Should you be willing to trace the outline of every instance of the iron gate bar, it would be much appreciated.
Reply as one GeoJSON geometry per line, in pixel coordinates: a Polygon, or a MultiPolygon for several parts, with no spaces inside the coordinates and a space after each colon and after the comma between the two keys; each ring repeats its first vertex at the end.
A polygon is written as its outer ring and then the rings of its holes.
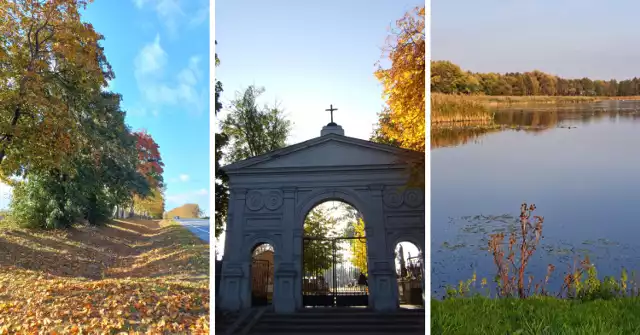
{"type": "Polygon", "coordinates": [[[344,260],[339,260],[338,252],[342,250],[338,244],[342,241],[352,240],[356,240],[362,243],[366,243],[366,237],[338,237],[334,238],[318,237],[303,237],[303,250],[302,254],[303,266],[302,286],[303,306],[324,306],[328,307],[347,306],[368,306],[368,287],[364,285],[358,285],[358,274],[361,273],[358,268],[352,265],[350,261],[345,264],[344,260]],[[311,247],[313,242],[321,242],[324,241],[330,243],[330,265],[326,268],[320,270],[316,264],[318,260],[318,256],[311,247]],[[328,272],[331,276],[331,280],[327,282],[324,277],[328,272]],[[304,262],[311,261],[311,268],[307,270],[308,262],[304,262]],[[311,251],[311,257],[307,256],[311,251]],[[305,260],[305,254],[309,259],[305,260]],[[340,284],[346,283],[346,287],[340,284]]]}
{"type": "Polygon", "coordinates": [[[253,259],[251,267],[251,286],[252,306],[265,306],[270,303],[270,299],[268,290],[272,265],[269,260],[253,259]]]}

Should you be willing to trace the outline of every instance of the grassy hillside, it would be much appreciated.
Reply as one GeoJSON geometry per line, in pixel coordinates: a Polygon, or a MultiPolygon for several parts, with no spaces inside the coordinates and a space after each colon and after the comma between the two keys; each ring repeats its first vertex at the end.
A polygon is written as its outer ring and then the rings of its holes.
{"type": "Polygon", "coordinates": [[[167,218],[172,218],[178,216],[181,218],[199,218],[201,215],[201,210],[197,204],[186,204],[179,207],[175,208],[171,210],[167,213],[167,218]]]}

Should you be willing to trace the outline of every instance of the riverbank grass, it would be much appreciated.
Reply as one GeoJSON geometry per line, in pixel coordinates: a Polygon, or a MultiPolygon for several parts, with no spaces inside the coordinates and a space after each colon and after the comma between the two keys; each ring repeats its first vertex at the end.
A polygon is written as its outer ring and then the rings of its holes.
{"type": "Polygon", "coordinates": [[[488,107],[469,96],[457,95],[450,95],[438,93],[431,93],[431,124],[437,124],[457,122],[489,121],[493,119],[493,114],[488,107]]]}
{"type": "Polygon", "coordinates": [[[516,104],[561,104],[584,103],[613,100],[640,100],[640,96],[617,96],[613,97],[605,96],[498,96],[474,95],[469,98],[483,104],[490,105],[500,105],[504,104],[509,105],[516,104]]]}
{"type": "Polygon", "coordinates": [[[76,226],[69,229],[48,231],[17,228],[7,224],[0,225],[0,329],[0,334],[33,334],[37,333],[82,334],[105,333],[152,334],[176,333],[209,334],[209,247],[179,224],[171,221],[143,220],[114,220],[103,226],[76,226]]]}
{"type": "Polygon", "coordinates": [[[589,301],[583,302],[576,300],[560,299],[548,297],[530,297],[526,299],[492,299],[481,297],[446,299],[442,301],[432,300],[431,305],[431,324],[432,334],[556,334],[640,334],[640,298],[634,297],[589,301]]]}

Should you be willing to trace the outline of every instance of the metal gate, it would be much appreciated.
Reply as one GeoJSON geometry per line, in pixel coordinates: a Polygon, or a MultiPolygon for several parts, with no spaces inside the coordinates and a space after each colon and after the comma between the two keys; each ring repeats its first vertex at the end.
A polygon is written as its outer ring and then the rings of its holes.
{"type": "Polygon", "coordinates": [[[361,237],[322,238],[304,237],[303,242],[303,274],[302,293],[304,306],[368,306],[368,279],[361,268],[366,267],[366,239],[361,237]],[[358,249],[363,253],[357,253],[358,249]]]}
{"type": "Polygon", "coordinates": [[[267,260],[254,259],[252,262],[251,272],[252,282],[252,306],[264,306],[271,303],[273,290],[273,265],[267,260]]]}

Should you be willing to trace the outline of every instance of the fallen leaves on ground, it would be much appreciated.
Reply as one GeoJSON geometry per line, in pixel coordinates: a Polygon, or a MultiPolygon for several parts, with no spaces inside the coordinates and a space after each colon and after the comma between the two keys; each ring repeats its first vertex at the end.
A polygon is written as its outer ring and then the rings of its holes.
{"type": "Polygon", "coordinates": [[[0,334],[209,334],[209,247],[183,228],[174,224],[161,224],[155,221],[129,220],[115,222],[104,227],[78,227],[68,231],[47,232],[0,228],[0,334]]]}

